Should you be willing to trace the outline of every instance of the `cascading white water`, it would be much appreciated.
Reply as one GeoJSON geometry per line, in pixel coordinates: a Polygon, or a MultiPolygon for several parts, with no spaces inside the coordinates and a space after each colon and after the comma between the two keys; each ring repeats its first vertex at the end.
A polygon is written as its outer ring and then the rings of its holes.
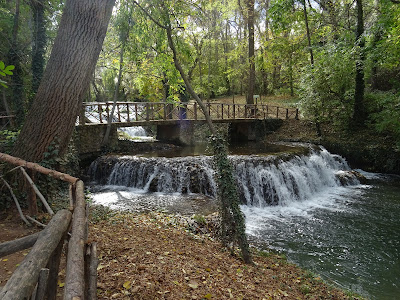
{"type": "Polygon", "coordinates": [[[286,205],[292,202],[299,201],[303,201],[326,188],[331,187],[337,187],[343,184],[338,177],[345,173],[349,178],[348,184],[355,184],[359,183],[356,177],[345,171],[351,171],[344,158],[337,155],[333,155],[323,148],[318,151],[312,151],[308,156],[296,156],[286,161],[281,159],[273,163],[265,159],[253,158],[239,159],[234,159],[234,163],[236,174],[241,192],[245,199],[245,203],[252,206],[261,207],[268,205],[286,205]]]}
{"type": "Polygon", "coordinates": [[[182,193],[201,193],[210,196],[214,196],[216,192],[215,182],[213,179],[213,171],[210,157],[201,156],[197,157],[175,158],[147,158],[130,156],[120,158],[114,166],[107,180],[107,185],[119,185],[131,187],[144,190],[145,192],[182,193]]]}
{"type": "MultiPolygon", "coordinates": [[[[343,185],[344,180],[339,180],[339,176],[346,177],[346,184],[359,184],[358,180],[353,174],[349,173],[350,169],[345,160],[340,156],[331,154],[326,149],[322,148],[318,150],[312,150],[309,155],[297,156],[285,159],[280,159],[274,156],[230,156],[238,183],[239,191],[242,201],[249,206],[262,207],[269,205],[285,205],[298,201],[303,201],[329,187],[338,187],[343,185]]],[[[112,170],[101,176],[107,176],[106,184],[131,187],[148,192],[177,193],[201,193],[215,198],[216,192],[216,187],[211,157],[202,156],[167,158],[162,157],[156,158],[148,158],[131,156],[117,158],[112,170]]],[[[95,161],[91,168],[91,178],[96,179],[96,169],[101,162],[95,161]]]]}
{"type": "Polygon", "coordinates": [[[132,127],[123,127],[118,130],[120,130],[128,134],[129,136],[134,137],[146,137],[147,135],[146,131],[145,130],[142,126],[136,126],[132,127]]]}

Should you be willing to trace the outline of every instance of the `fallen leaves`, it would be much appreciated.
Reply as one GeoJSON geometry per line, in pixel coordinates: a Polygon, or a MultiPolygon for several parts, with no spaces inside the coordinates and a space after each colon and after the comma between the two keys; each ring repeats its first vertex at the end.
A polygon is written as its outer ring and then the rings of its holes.
{"type": "MultiPolygon", "coordinates": [[[[97,229],[91,230],[92,238],[98,241],[100,263],[98,267],[98,283],[99,290],[98,299],[285,299],[305,299],[301,287],[306,283],[310,287],[307,296],[313,299],[326,299],[327,288],[319,279],[307,278],[302,270],[282,260],[279,256],[272,254],[267,257],[254,256],[255,265],[244,265],[238,257],[232,256],[222,248],[220,243],[212,240],[207,236],[201,236],[194,238],[192,234],[187,232],[173,216],[168,216],[163,219],[162,214],[157,213],[148,215],[118,214],[112,219],[96,225],[97,229]]],[[[349,299],[342,292],[332,289],[328,299],[349,299]]]]}
{"type": "Polygon", "coordinates": [[[131,281],[125,281],[123,285],[124,288],[128,290],[131,289],[131,281]]]}

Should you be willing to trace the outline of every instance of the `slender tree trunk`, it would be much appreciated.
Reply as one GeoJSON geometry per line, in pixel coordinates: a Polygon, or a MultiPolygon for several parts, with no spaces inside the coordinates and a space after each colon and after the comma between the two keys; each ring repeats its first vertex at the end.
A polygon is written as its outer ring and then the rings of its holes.
{"type": "Polygon", "coordinates": [[[112,124],[112,122],[114,115],[118,99],[119,94],[119,90],[122,77],[123,66],[124,50],[125,45],[123,44],[121,48],[120,54],[119,65],[119,69],[117,81],[115,87],[113,98],[113,104],[112,108],[111,113],[107,121],[107,125],[106,132],[104,136],[103,141],[102,143],[103,147],[108,147],[109,143],[109,138],[111,130],[112,124]]]}
{"type": "Polygon", "coordinates": [[[310,56],[310,61],[311,65],[314,65],[314,59],[312,46],[311,41],[311,36],[309,28],[308,15],[306,5],[306,0],[303,0],[302,4],[303,4],[304,19],[305,21],[306,31],[308,43],[308,45],[310,56]]]}
{"type": "Polygon", "coordinates": [[[353,120],[357,125],[361,125],[364,123],[366,116],[366,110],[364,100],[365,83],[364,78],[364,67],[365,55],[364,50],[365,44],[365,40],[363,36],[364,30],[363,7],[362,0],[356,0],[357,16],[356,42],[359,48],[359,56],[356,62],[355,90],[354,101],[354,105],[353,120]]]}
{"type": "Polygon", "coordinates": [[[175,47],[174,43],[172,39],[172,30],[169,24],[167,27],[165,27],[167,34],[168,42],[169,46],[172,51],[174,64],[176,68],[179,72],[182,78],[189,93],[196,101],[202,110],[205,116],[207,124],[209,128],[211,133],[214,135],[216,134],[211,118],[205,105],[204,104],[195,92],[192,87],[190,82],[187,77],[178,59],[177,55],[177,51],[175,47]]]}
{"type": "MultiPolygon", "coordinates": [[[[250,264],[251,258],[249,250],[249,246],[245,232],[245,227],[244,216],[239,207],[239,199],[234,178],[232,174],[232,167],[228,158],[226,148],[221,138],[217,136],[210,116],[205,105],[195,92],[192,87],[179,61],[176,48],[172,38],[172,30],[168,12],[163,2],[159,3],[164,13],[163,19],[167,24],[163,25],[153,18],[151,14],[141,7],[137,1],[133,1],[154,23],[165,30],[167,34],[168,44],[172,52],[174,64],[176,68],[179,72],[186,86],[187,90],[196,101],[202,110],[206,119],[207,124],[212,135],[212,143],[214,150],[214,159],[217,166],[217,177],[220,184],[218,184],[218,197],[220,201],[221,210],[223,215],[228,215],[227,219],[222,216],[222,227],[231,229],[228,231],[233,233],[232,242],[238,242],[245,262],[250,264]]],[[[222,239],[226,239],[229,235],[225,235],[222,239]]],[[[224,234],[228,232],[223,230],[224,234]]]]}
{"type": "Polygon", "coordinates": [[[19,45],[18,40],[18,36],[20,17],[20,0],[15,0],[15,12],[14,16],[12,32],[11,45],[8,55],[8,64],[15,66],[11,79],[12,99],[12,105],[16,113],[16,118],[17,124],[22,124],[25,116],[25,107],[23,97],[23,83],[21,63],[19,45]]]}
{"type": "Polygon", "coordinates": [[[229,70],[228,60],[229,42],[228,43],[229,35],[229,23],[227,20],[225,28],[224,47],[224,75],[227,92],[225,93],[228,95],[232,94],[231,93],[231,85],[230,80],[228,76],[228,68],[229,70]]]}
{"type": "Polygon", "coordinates": [[[243,258],[246,263],[251,263],[251,257],[249,249],[249,246],[245,232],[245,225],[244,216],[240,209],[239,202],[239,197],[236,188],[234,178],[232,174],[233,170],[227,154],[226,148],[223,143],[222,139],[216,136],[216,132],[209,114],[206,107],[193,89],[184,71],[179,62],[176,49],[172,39],[172,31],[169,23],[166,28],[167,33],[168,43],[173,54],[173,58],[175,66],[181,75],[185,83],[187,90],[196,101],[204,113],[209,129],[214,138],[213,139],[212,143],[214,150],[214,159],[217,165],[217,176],[219,183],[218,192],[221,203],[223,235],[223,241],[226,243],[227,238],[231,238],[233,243],[235,240],[239,245],[243,258]],[[233,232],[233,237],[228,235],[233,232]]]}
{"type": "Polygon", "coordinates": [[[262,73],[263,81],[262,79],[263,85],[263,89],[262,93],[265,95],[269,95],[268,86],[268,74],[266,66],[266,61],[267,47],[269,40],[269,10],[270,0],[266,0],[265,3],[265,9],[266,13],[265,22],[265,39],[262,56],[263,60],[262,73]]]}
{"type": "Polygon", "coordinates": [[[207,82],[207,98],[210,99],[211,97],[211,89],[212,85],[211,74],[212,73],[211,68],[212,49],[212,36],[210,32],[209,31],[209,36],[208,59],[208,65],[207,82]]]}
{"type": "Polygon", "coordinates": [[[57,143],[61,155],[65,152],[74,128],[77,116],[91,79],[104,39],[114,3],[114,0],[89,0],[83,1],[67,0],[50,58],[31,109],[13,150],[13,155],[31,161],[41,161],[50,144],[57,143]]]}
{"type": "Polygon", "coordinates": [[[32,67],[31,65],[32,73],[32,92],[35,94],[37,91],[41,80],[43,75],[45,61],[44,60],[45,51],[46,43],[46,32],[44,12],[44,0],[31,0],[31,6],[33,17],[33,34],[32,57],[32,67]]]}
{"type": "MultiPolygon", "coordinates": [[[[371,49],[375,49],[378,44],[382,39],[383,35],[383,29],[380,25],[379,22],[381,14],[380,4],[378,0],[374,0],[374,5],[375,13],[374,17],[376,25],[376,28],[374,32],[372,41],[371,45],[371,49]]],[[[374,90],[379,89],[378,78],[378,70],[379,70],[377,61],[373,59],[373,64],[371,72],[371,88],[374,90]]]]}
{"type": "Polygon", "coordinates": [[[247,99],[246,104],[254,104],[253,93],[254,95],[255,75],[255,56],[254,33],[254,0],[247,0],[247,14],[248,36],[248,51],[249,71],[248,84],[247,99]]]}

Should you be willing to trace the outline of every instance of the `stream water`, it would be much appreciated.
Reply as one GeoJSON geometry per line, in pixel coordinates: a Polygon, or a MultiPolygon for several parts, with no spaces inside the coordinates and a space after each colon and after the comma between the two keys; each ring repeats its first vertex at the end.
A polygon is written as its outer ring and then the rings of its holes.
{"type": "MultiPolygon", "coordinates": [[[[305,145],[244,145],[232,150],[231,160],[235,170],[243,211],[246,217],[247,232],[251,240],[260,247],[267,247],[286,253],[288,259],[320,275],[325,279],[346,289],[350,289],[373,299],[400,299],[400,192],[399,177],[367,173],[360,170],[353,172],[342,157],[330,153],[324,149],[305,145]],[[360,172],[368,179],[364,184],[360,183],[360,172]]],[[[176,152],[117,157],[102,157],[93,162],[89,172],[93,181],[92,190],[94,202],[118,208],[140,211],[159,209],[184,214],[200,213],[205,214],[216,210],[214,172],[211,157],[200,155],[204,149],[191,148],[184,150],[182,157],[176,152]]]]}

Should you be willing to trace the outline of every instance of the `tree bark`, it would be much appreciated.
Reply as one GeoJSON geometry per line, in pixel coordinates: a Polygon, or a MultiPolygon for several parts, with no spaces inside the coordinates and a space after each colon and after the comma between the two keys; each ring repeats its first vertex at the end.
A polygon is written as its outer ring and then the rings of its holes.
{"type": "Polygon", "coordinates": [[[68,174],[63,173],[50,169],[46,168],[35,163],[28,162],[19,158],[11,156],[7,154],[3,153],[0,152],[0,161],[6,162],[14,165],[21,166],[22,166],[28,169],[33,170],[48,176],[71,183],[71,184],[75,184],[79,179],[68,174]]]}
{"type": "Polygon", "coordinates": [[[103,139],[102,145],[103,147],[107,147],[109,143],[109,137],[110,135],[112,122],[114,115],[118,99],[120,85],[122,77],[123,66],[124,44],[122,44],[120,52],[119,69],[117,81],[115,87],[113,99],[113,104],[112,108],[111,113],[107,121],[107,125],[106,132],[103,139]]]}
{"type": "Polygon", "coordinates": [[[359,56],[356,62],[355,90],[354,99],[354,103],[353,120],[356,125],[361,125],[364,123],[366,116],[366,110],[364,102],[365,83],[364,78],[364,69],[365,53],[364,55],[365,47],[365,40],[363,36],[364,32],[363,6],[362,0],[356,0],[357,16],[356,44],[358,45],[359,49],[359,56]]]}
{"type": "Polygon", "coordinates": [[[82,181],[78,181],[76,189],[76,199],[71,232],[71,238],[68,245],[68,252],[65,283],[64,300],[73,300],[84,299],[85,291],[84,265],[85,245],[87,239],[86,224],[86,205],[84,193],[84,185],[82,181]]]}
{"type": "Polygon", "coordinates": [[[254,104],[253,93],[254,95],[255,75],[255,57],[254,34],[254,0],[247,0],[247,8],[248,42],[248,53],[249,67],[248,88],[247,95],[247,99],[246,104],[254,104]]]}
{"type": "Polygon", "coordinates": [[[306,5],[306,0],[303,0],[302,4],[303,4],[304,19],[305,21],[306,31],[308,43],[308,45],[310,56],[310,62],[313,67],[314,64],[314,59],[312,47],[311,40],[311,36],[309,28],[308,17],[306,5]]]}
{"type": "Polygon", "coordinates": [[[45,0],[31,0],[30,4],[31,6],[33,18],[33,28],[32,63],[31,67],[32,71],[32,92],[36,93],[43,75],[45,61],[44,59],[46,43],[47,38],[46,35],[45,19],[44,14],[44,8],[45,0]]]}
{"type": "Polygon", "coordinates": [[[36,241],[38,237],[40,232],[31,235],[20,238],[12,241],[6,242],[0,244],[0,258],[19,251],[32,247],[36,241]]]}
{"type": "Polygon", "coordinates": [[[16,0],[15,5],[15,11],[13,23],[11,42],[11,46],[8,55],[8,64],[14,65],[13,76],[11,76],[12,102],[13,107],[16,112],[16,120],[17,124],[21,124],[23,122],[25,114],[25,107],[23,99],[23,79],[20,55],[20,49],[18,41],[18,35],[20,19],[20,0],[16,0]]]}
{"type": "Polygon", "coordinates": [[[96,300],[97,298],[97,268],[98,264],[97,249],[97,245],[95,241],[87,246],[86,259],[86,299],[91,300],[96,300]]]}
{"type": "Polygon", "coordinates": [[[266,61],[267,47],[269,40],[269,12],[270,0],[266,0],[265,3],[265,9],[266,13],[265,22],[265,43],[263,48],[262,56],[263,54],[263,65],[261,69],[263,80],[263,92],[264,96],[269,94],[268,85],[268,74],[266,66],[266,61]]]}
{"type": "Polygon", "coordinates": [[[60,155],[64,153],[71,137],[81,104],[90,82],[103,42],[115,0],[88,0],[82,1],[70,0],[66,3],[52,52],[40,85],[30,111],[13,150],[14,155],[33,162],[41,161],[50,144],[55,143],[59,145],[60,155]]]}

